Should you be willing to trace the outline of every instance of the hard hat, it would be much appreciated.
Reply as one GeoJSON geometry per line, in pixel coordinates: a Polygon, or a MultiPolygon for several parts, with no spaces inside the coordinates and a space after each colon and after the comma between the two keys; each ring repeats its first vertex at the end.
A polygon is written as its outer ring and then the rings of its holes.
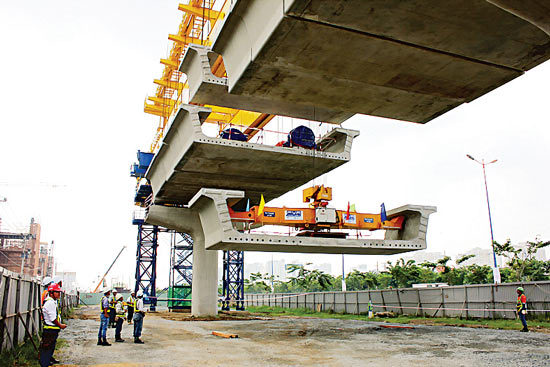
{"type": "Polygon", "coordinates": [[[123,300],[123,295],[121,294],[118,298],[118,300],[123,300]]]}
{"type": "Polygon", "coordinates": [[[48,286],[48,291],[51,292],[55,292],[53,291],[59,292],[63,292],[61,288],[58,284],[54,283],[48,286]]]}
{"type": "Polygon", "coordinates": [[[103,290],[103,294],[106,294],[112,291],[111,290],[110,288],[104,288],[103,290]]]}
{"type": "Polygon", "coordinates": [[[140,289],[137,293],[137,297],[143,297],[143,291],[141,290],[140,289]]]}
{"type": "Polygon", "coordinates": [[[53,282],[51,281],[53,281],[51,277],[46,276],[46,277],[43,278],[42,283],[43,286],[47,286],[53,282]]]}
{"type": "Polygon", "coordinates": [[[115,287],[114,289],[113,287],[112,292],[114,293],[118,293],[118,292],[115,287]]]}
{"type": "Polygon", "coordinates": [[[524,288],[522,287],[517,287],[517,291],[519,291],[523,293],[524,293],[524,288]]]}
{"type": "Polygon", "coordinates": [[[135,291],[132,291],[131,294],[134,295],[135,295],[135,291]]]}
{"type": "Polygon", "coordinates": [[[59,276],[54,276],[52,280],[54,283],[58,284],[62,282],[63,278],[59,276]]]}

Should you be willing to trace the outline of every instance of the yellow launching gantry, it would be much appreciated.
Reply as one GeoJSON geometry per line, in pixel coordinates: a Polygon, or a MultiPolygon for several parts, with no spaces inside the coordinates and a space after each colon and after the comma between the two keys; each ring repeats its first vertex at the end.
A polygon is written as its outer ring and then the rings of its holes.
{"type": "Polygon", "coordinates": [[[239,212],[229,209],[231,221],[235,223],[243,223],[245,228],[254,228],[266,225],[289,226],[300,230],[298,236],[334,238],[345,238],[349,234],[344,232],[331,232],[332,229],[349,229],[374,231],[379,230],[398,230],[403,228],[405,217],[399,215],[386,218],[385,213],[376,214],[358,213],[354,210],[338,210],[327,206],[332,197],[332,188],[317,185],[303,190],[303,202],[310,203],[309,208],[266,207],[254,206],[249,211],[239,212]]]}
{"type": "MultiPolygon", "coordinates": [[[[153,80],[157,87],[155,97],[147,97],[144,103],[144,112],[160,117],[156,133],[150,148],[150,152],[155,152],[162,137],[168,121],[180,103],[186,103],[184,90],[189,88],[186,78],[183,73],[178,70],[183,56],[190,43],[207,46],[211,44],[212,31],[218,22],[224,18],[231,1],[225,0],[221,1],[211,0],[190,0],[188,4],[179,4],[178,9],[184,12],[182,21],[176,34],[172,34],[167,37],[173,44],[168,58],[159,60],[165,66],[161,78],[153,80]]],[[[220,126],[237,125],[248,127],[244,132],[249,140],[275,116],[273,115],[210,105],[205,105],[213,110],[204,122],[220,124],[220,126]]],[[[215,76],[226,77],[226,72],[222,57],[218,56],[212,67],[212,71],[215,76]]]]}

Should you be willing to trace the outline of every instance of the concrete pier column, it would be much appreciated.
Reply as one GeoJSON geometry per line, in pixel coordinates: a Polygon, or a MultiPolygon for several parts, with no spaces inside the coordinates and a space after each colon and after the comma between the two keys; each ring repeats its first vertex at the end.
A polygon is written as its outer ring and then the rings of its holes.
{"type": "Polygon", "coordinates": [[[218,286],[217,282],[218,276],[218,250],[205,250],[205,237],[198,211],[194,209],[160,206],[154,205],[150,208],[145,222],[189,234],[193,240],[193,269],[192,292],[192,316],[213,316],[217,315],[217,296],[218,286]]]}
{"type": "Polygon", "coordinates": [[[206,250],[205,247],[204,235],[196,233],[192,235],[193,241],[193,268],[192,291],[192,306],[191,310],[193,316],[208,316],[217,315],[218,277],[218,251],[206,250]]]}

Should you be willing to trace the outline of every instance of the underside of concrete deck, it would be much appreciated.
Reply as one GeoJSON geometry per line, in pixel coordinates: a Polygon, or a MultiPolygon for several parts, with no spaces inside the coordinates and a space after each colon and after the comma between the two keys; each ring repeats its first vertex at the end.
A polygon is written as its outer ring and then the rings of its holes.
{"type": "Polygon", "coordinates": [[[160,148],[154,158],[146,175],[152,184],[155,204],[170,204],[185,205],[201,188],[243,189],[253,205],[259,202],[261,193],[268,201],[296,188],[321,175],[349,161],[353,138],[360,134],[356,131],[339,128],[334,129],[317,142],[324,150],[311,150],[298,147],[288,148],[209,137],[203,134],[201,128],[201,121],[211,111],[207,108],[190,105],[181,105],[178,112],[170,124],[160,148]]]}
{"type": "MultiPolygon", "coordinates": [[[[188,49],[180,68],[189,78],[191,103],[211,104],[320,121],[342,122],[353,114],[358,113],[424,123],[463,103],[469,102],[519,76],[524,72],[550,58],[550,37],[537,24],[545,26],[548,16],[526,20],[485,0],[446,1],[432,0],[330,0],[280,0],[260,1],[238,0],[218,28],[211,50],[193,46],[188,49]],[[208,66],[217,55],[222,55],[227,72],[227,78],[213,77],[208,66]]],[[[492,2],[508,3],[503,0],[492,2]]]]}

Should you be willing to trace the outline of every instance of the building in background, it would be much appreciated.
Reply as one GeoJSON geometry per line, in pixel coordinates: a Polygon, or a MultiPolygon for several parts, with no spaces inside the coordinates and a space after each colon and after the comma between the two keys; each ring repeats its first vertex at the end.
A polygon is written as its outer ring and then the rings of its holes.
{"type": "Polygon", "coordinates": [[[23,274],[38,279],[47,276],[52,276],[54,268],[53,245],[40,241],[41,229],[41,225],[31,217],[31,219],[28,231],[19,233],[5,232],[0,227],[0,266],[14,272],[23,274]]]}
{"type": "MultiPolygon", "coordinates": [[[[457,256],[457,259],[463,256],[470,255],[475,255],[474,257],[463,262],[460,266],[467,266],[475,264],[480,265],[486,265],[492,267],[494,263],[493,256],[493,250],[489,248],[481,248],[477,247],[457,256]]],[[[496,256],[497,264],[500,268],[505,264],[505,259],[501,256],[496,256]]]]}
{"type": "Polygon", "coordinates": [[[71,294],[76,294],[77,288],[77,273],[75,272],[57,272],[55,275],[62,278],[63,289],[66,293],[71,294]]]}

